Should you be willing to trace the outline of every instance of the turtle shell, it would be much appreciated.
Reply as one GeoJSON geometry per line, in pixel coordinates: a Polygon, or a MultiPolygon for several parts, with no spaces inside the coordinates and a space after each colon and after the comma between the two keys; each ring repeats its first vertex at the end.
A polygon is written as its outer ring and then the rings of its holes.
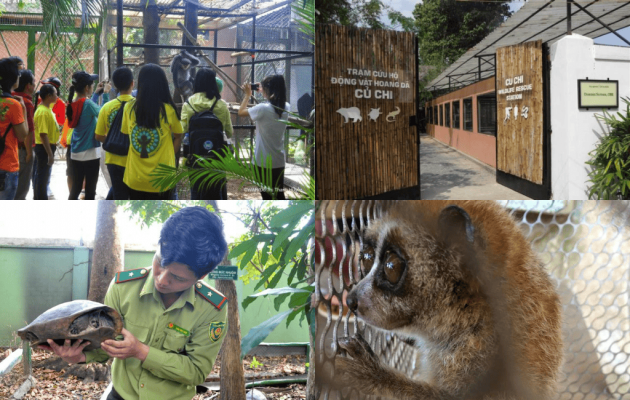
{"type": "Polygon", "coordinates": [[[73,343],[77,340],[82,339],[91,343],[83,349],[88,350],[100,348],[100,343],[105,340],[114,338],[121,333],[123,326],[122,319],[117,311],[112,308],[100,303],[87,300],[77,300],[60,304],[44,312],[31,323],[17,332],[23,340],[28,340],[32,345],[47,344],[47,339],[51,339],[61,346],[67,338],[73,343]]]}

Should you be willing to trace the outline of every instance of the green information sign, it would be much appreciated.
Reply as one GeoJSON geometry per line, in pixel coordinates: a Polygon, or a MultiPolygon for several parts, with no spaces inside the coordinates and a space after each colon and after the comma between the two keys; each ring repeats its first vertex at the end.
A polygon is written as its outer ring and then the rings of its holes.
{"type": "Polygon", "coordinates": [[[578,96],[579,108],[618,108],[618,81],[604,80],[578,80],[578,96]]]}
{"type": "Polygon", "coordinates": [[[238,280],[238,266],[217,266],[213,271],[209,273],[208,277],[209,279],[228,280],[238,280]]]}

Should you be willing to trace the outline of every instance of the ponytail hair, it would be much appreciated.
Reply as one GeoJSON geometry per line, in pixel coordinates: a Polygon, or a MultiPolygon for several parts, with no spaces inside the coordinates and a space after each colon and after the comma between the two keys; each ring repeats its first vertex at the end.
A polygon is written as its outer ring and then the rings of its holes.
{"type": "Polygon", "coordinates": [[[35,107],[36,109],[38,105],[38,100],[40,96],[40,91],[36,91],[34,96],[33,99],[33,103],[35,107]]]}
{"type": "Polygon", "coordinates": [[[75,93],[75,89],[74,85],[72,85],[69,90],[69,92],[66,110],[66,115],[68,119],[68,121],[72,121],[73,113],[71,105],[75,93]]]}
{"type": "Polygon", "coordinates": [[[98,77],[95,75],[90,75],[83,71],[78,71],[72,74],[72,85],[70,86],[68,100],[66,110],[66,115],[69,122],[72,122],[73,117],[73,113],[71,105],[73,100],[74,94],[77,93],[81,94],[85,93],[87,87],[92,85],[94,79],[98,77]]]}
{"type": "Polygon", "coordinates": [[[281,75],[272,75],[264,78],[261,83],[262,87],[266,91],[268,95],[269,101],[280,118],[285,111],[286,101],[286,89],[284,77],[281,75]]]}

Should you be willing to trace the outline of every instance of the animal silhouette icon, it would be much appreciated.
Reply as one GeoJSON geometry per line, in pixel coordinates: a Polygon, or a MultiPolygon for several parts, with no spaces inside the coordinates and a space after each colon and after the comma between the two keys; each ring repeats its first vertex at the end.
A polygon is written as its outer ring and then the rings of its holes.
{"type": "Polygon", "coordinates": [[[394,122],[396,118],[397,115],[400,114],[400,110],[401,111],[399,107],[396,107],[396,111],[389,112],[386,118],[387,122],[394,122]],[[390,118],[391,116],[391,120],[390,118]]]}
{"type": "Polygon", "coordinates": [[[370,110],[369,116],[371,120],[376,121],[378,118],[382,113],[380,110],[380,108],[374,108],[370,110]]]}
{"type": "Polygon", "coordinates": [[[341,108],[336,111],[337,113],[341,114],[344,118],[344,123],[348,123],[348,120],[351,119],[354,124],[358,121],[362,121],[361,113],[359,108],[355,107],[351,107],[349,108],[341,108]]]}

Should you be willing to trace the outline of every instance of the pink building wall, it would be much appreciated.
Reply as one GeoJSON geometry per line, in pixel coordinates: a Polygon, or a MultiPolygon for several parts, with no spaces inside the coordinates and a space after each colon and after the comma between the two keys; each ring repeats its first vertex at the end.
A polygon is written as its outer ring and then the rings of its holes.
{"type": "MultiPolygon", "coordinates": [[[[486,164],[496,168],[496,136],[478,132],[478,125],[477,96],[494,92],[495,88],[495,79],[492,77],[443,96],[437,98],[425,104],[428,107],[438,106],[438,114],[441,104],[445,112],[444,105],[450,103],[450,122],[451,127],[441,126],[433,121],[433,123],[427,125],[427,132],[436,139],[486,164]],[[464,117],[464,112],[463,99],[472,98],[472,112],[473,126],[472,132],[463,129],[464,117]],[[452,102],[460,101],[460,114],[459,129],[453,126],[453,119],[452,115],[453,109],[452,102]]],[[[442,117],[445,121],[446,116],[442,117]]]]}

